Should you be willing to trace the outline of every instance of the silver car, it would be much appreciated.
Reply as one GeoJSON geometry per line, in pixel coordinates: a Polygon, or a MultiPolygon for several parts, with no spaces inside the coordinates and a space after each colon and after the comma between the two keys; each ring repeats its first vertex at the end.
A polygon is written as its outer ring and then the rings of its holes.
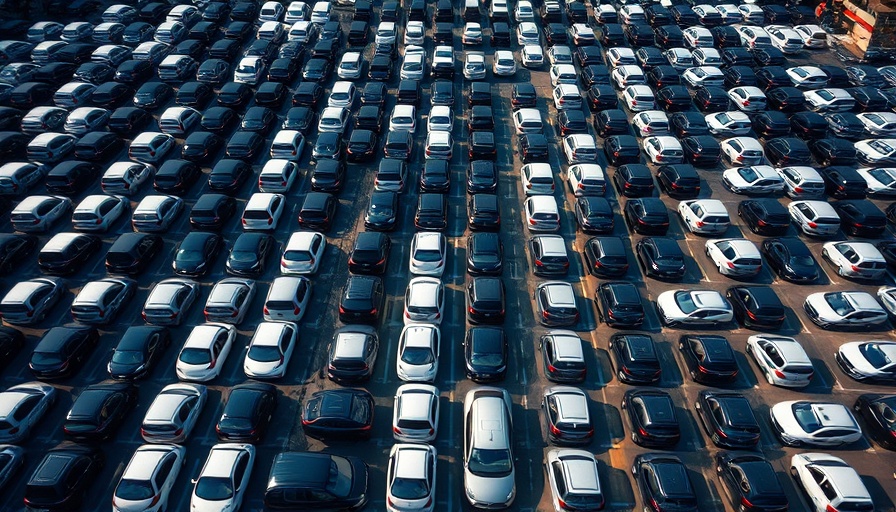
{"type": "Polygon", "coordinates": [[[181,443],[186,440],[200,415],[207,398],[207,387],[200,384],[176,383],[167,386],[161,390],[147,410],[140,431],[144,440],[151,443],[181,443]]]}
{"type": "Polygon", "coordinates": [[[72,317],[79,322],[87,324],[107,324],[113,320],[124,303],[134,294],[136,287],[136,282],[128,278],[106,278],[89,282],[83,286],[73,301],[71,308],[72,317]]]}
{"type": "Polygon", "coordinates": [[[29,382],[12,387],[0,393],[0,443],[19,443],[28,437],[32,429],[39,421],[56,399],[56,389],[52,386],[39,382],[29,382]]]}
{"type": "Polygon", "coordinates": [[[196,299],[199,293],[199,284],[193,280],[181,278],[170,278],[159,282],[155,285],[144,303],[142,314],[143,319],[148,323],[155,325],[180,325],[187,311],[196,299]]]}
{"type": "Polygon", "coordinates": [[[515,499],[515,477],[512,436],[511,400],[508,390],[491,387],[479,387],[467,392],[464,402],[464,441],[463,450],[464,472],[464,487],[467,500],[473,506],[479,508],[502,508],[509,507],[515,499]]]}
{"type": "Polygon", "coordinates": [[[41,277],[19,282],[14,285],[0,301],[0,315],[5,323],[20,325],[28,325],[41,322],[46,316],[49,310],[58,302],[65,290],[65,283],[59,278],[45,278],[41,277]]]}
{"type": "Polygon", "coordinates": [[[207,322],[222,322],[236,325],[242,322],[246,315],[250,304],[256,292],[256,284],[254,280],[237,278],[226,278],[217,282],[212,289],[204,309],[205,317],[207,322]]]}

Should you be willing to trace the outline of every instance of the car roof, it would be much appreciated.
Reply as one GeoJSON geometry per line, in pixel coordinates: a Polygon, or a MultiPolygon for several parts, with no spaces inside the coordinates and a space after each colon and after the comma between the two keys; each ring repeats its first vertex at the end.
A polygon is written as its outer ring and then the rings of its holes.
{"type": "Polygon", "coordinates": [[[202,473],[201,476],[206,477],[221,477],[230,478],[233,468],[238,457],[246,450],[239,445],[218,444],[212,447],[202,473]]]}

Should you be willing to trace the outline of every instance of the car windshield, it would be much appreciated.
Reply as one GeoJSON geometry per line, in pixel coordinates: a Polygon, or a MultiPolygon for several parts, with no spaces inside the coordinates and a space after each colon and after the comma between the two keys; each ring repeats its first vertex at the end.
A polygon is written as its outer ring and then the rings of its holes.
{"type": "Polygon", "coordinates": [[[814,432],[823,427],[811,404],[803,402],[793,404],[792,409],[795,419],[804,431],[808,433],[814,432]]]}
{"type": "Polygon", "coordinates": [[[331,461],[329,476],[325,489],[335,496],[340,497],[347,497],[352,487],[352,470],[350,460],[339,457],[334,457],[331,461]]]}
{"type": "Polygon", "coordinates": [[[440,251],[436,250],[417,250],[414,255],[414,259],[425,262],[436,262],[441,260],[441,255],[440,251]]]}
{"type": "Polygon", "coordinates": [[[115,497],[124,500],[135,501],[144,500],[154,497],[154,492],[150,482],[143,480],[121,479],[115,492],[115,497]]]}
{"type": "Polygon", "coordinates": [[[468,462],[468,470],[475,475],[490,477],[509,476],[513,469],[510,451],[505,449],[483,449],[475,448],[471,450],[468,462]]]}
{"type": "Polygon", "coordinates": [[[251,345],[247,356],[254,361],[263,362],[274,362],[282,360],[282,355],[277,346],[265,345],[251,345]]]}
{"type": "Polygon", "coordinates": [[[186,364],[209,364],[211,353],[206,349],[188,347],[183,349],[179,357],[180,361],[186,364]]]}
{"type": "Polygon", "coordinates": [[[876,169],[872,169],[868,171],[868,174],[883,185],[886,186],[891,186],[896,181],[896,177],[889,171],[885,169],[878,168],[876,169]]]}
{"type": "Polygon", "coordinates": [[[391,494],[397,498],[407,500],[415,500],[425,498],[429,493],[429,486],[427,480],[422,479],[399,477],[395,477],[392,482],[391,489],[391,494]]]}
{"type": "Polygon", "coordinates": [[[827,294],[825,297],[829,305],[834,311],[837,314],[844,317],[854,311],[854,307],[849,302],[845,296],[842,293],[836,292],[827,294]]]}
{"type": "Polygon", "coordinates": [[[186,249],[181,249],[177,251],[176,260],[183,263],[197,263],[205,259],[201,251],[198,251],[186,249]]]}
{"type": "Polygon", "coordinates": [[[205,500],[216,501],[230,499],[234,493],[230,479],[222,477],[203,477],[198,480],[194,493],[198,497],[205,500]]]}
{"type": "Polygon", "coordinates": [[[312,259],[311,255],[305,251],[301,251],[291,250],[284,253],[284,258],[290,261],[303,262],[311,261],[312,259]]]}
{"type": "Polygon", "coordinates": [[[860,350],[870,364],[876,368],[880,369],[890,365],[893,363],[886,351],[882,349],[881,345],[874,343],[868,343],[861,346],[860,350]]]}
{"type": "Polygon", "coordinates": [[[683,313],[688,314],[692,313],[697,310],[697,306],[694,302],[690,292],[686,291],[678,291],[674,296],[679,307],[683,313]]]}
{"type": "Polygon", "coordinates": [[[418,365],[431,364],[436,360],[431,349],[427,347],[406,347],[401,356],[402,361],[414,365],[418,365]]]}
{"type": "Polygon", "coordinates": [[[134,351],[114,350],[111,361],[117,364],[139,364],[143,362],[143,354],[138,351],[134,351]]]}
{"type": "Polygon", "coordinates": [[[872,148],[883,154],[888,155],[894,151],[894,148],[885,142],[880,140],[874,140],[867,145],[872,148]]]}
{"type": "Polygon", "coordinates": [[[744,167],[737,170],[738,174],[747,182],[751,182],[756,181],[759,177],[753,168],[749,167],[744,167]]]}

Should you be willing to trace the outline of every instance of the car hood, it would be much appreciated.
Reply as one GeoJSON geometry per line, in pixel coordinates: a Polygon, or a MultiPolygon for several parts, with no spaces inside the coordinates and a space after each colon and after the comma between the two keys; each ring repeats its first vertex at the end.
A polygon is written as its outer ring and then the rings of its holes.
{"type": "Polygon", "coordinates": [[[468,497],[480,503],[495,504],[506,503],[508,495],[515,494],[515,471],[511,471],[510,476],[495,478],[477,476],[468,471],[465,471],[464,478],[465,491],[468,497]]]}
{"type": "Polygon", "coordinates": [[[820,293],[815,296],[810,296],[807,301],[814,309],[820,318],[833,321],[841,320],[842,318],[834,311],[823,297],[823,293],[820,293]]]}
{"type": "Polygon", "coordinates": [[[860,347],[867,342],[849,342],[840,346],[838,351],[840,356],[849,362],[849,364],[858,371],[867,375],[877,375],[880,373],[878,369],[871,365],[860,350],[860,347]]]}
{"type": "Polygon", "coordinates": [[[803,435],[803,429],[796,420],[792,410],[793,402],[788,401],[779,403],[773,406],[770,412],[779,426],[789,434],[803,435]]]}

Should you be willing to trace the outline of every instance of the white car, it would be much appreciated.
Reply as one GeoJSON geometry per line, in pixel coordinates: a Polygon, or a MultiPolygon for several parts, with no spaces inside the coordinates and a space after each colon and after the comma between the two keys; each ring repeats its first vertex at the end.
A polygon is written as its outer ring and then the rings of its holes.
{"type": "Polygon", "coordinates": [[[108,110],[102,108],[92,107],[79,107],[72,111],[65,120],[64,127],[65,132],[73,135],[82,136],[91,131],[103,131],[111,114],[108,110]]]}
{"type": "Polygon", "coordinates": [[[689,231],[697,234],[712,235],[724,234],[730,225],[730,218],[724,205],[720,200],[714,199],[694,199],[680,202],[677,210],[683,222],[689,231]]]}
{"type": "Polygon", "coordinates": [[[743,15],[735,4],[723,4],[719,5],[715,5],[716,9],[722,17],[722,25],[729,25],[743,22],[743,15]]]}
{"type": "Polygon", "coordinates": [[[570,166],[567,170],[567,178],[570,188],[576,197],[585,196],[603,196],[606,190],[606,175],[602,167],[597,164],[577,164],[570,166]]]}
{"type": "Polygon", "coordinates": [[[258,324],[249,345],[244,361],[243,369],[247,377],[259,379],[279,378],[285,375],[290,360],[298,341],[298,328],[294,323],[277,321],[266,321],[258,324]]]}
{"type": "Polygon", "coordinates": [[[483,386],[474,388],[466,393],[464,404],[463,466],[464,470],[464,488],[467,500],[470,504],[478,508],[506,508],[512,504],[516,496],[512,432],[512,418],[510,413],[512,404],[509,392],[505,389],[483,386]]]}
{"type": "Polygon", "coordinates": [[[841,219],[831,204],[820,200],[801,200],[799,201],[792,201],[787,207],[791,218],[798,228],[804,233],[808,235],[820,237],[831,237],[837,234],[840,228],[841,219]]]}
{"type": "Polygon", "coordinates": [[[493,74],[496,76],[512,76],[516,74],[517,68],[517,64],[513,52],[505,50],[499,50],[495,52],[493,63],[493,74]]]}
{"type": "Polygon", "coordinates": [[[848,407],[838,403],[826,403],[801,400],[780,402],[771,407],[770,414],[772,426],[783,444],[790,446],[841,446],[855,442],[862,438],[862,431],[848,407]]]}
{"type": "Polygon", "coordinates": [[[873,196],[891,196],[896,195],[896,167],[879,167],[877,168],[861,168],[857,169],[858,174],[864,178],[867,186],[866,193],[873,196]]]}
{"type": "MultiPolygon", "coordinates": [[[[283,194],[264,192],[257,192],[252,194],[247,202],[241,217],[242,228],[246,231],[270,231],[275,230],[282,215],[285,207],[286,199],[283,194]]],[[[288,130],[278,132],[282,134],[288,130]]]]}
{"type": "Polygon", "coordinates": [[[180,278],[167,278],[155,284],[149,294],[144,304],[141,316],[148,323],[154,325],[180,325],[189,309],[199,294],[199,283],[190,279],[180,278]]]}
{"type": "Polygon", "coordinates": [[[421,276],[411,279],[406,290],[404,306],[404,324],[421,323],[429,323],[437,325],[441,323],[444,313],[444,286],[439,278],[421,276]]]}
{"type": "Polygon", "coordinates": [[[723,63],[721,53],[716,48],[697,48],[692,53],[695,66],[721,66],[723,63]]]}
{"type": "Polygon", "coordinates": [[[783,192],[785,187],[784,181],[779,174],[773,167],[765,165],[758,165],[754,166],[730,168],[725,170],[722,175],[722,183],[726,188],[734,193],[747,195],[754,194],[771,194],[783,192]]]}
{"type": "Polygon", "coordinates": [[[375,44],[379,45],[382,44],[394,44],[396,40],[397,28],[395,22],[389,21],[382,21],[377,27],[375,31],[375,44]]]}
{"type": "Polygon", "coordinates": [[[827,34],[824,29],[817,25],[810,24],[806,25],[798,25],[793,27],[794,31],[802,38],[804,46],[808,48],[823,48],[827,47],[827,34]]]}
{"type": "Polygon", "coordinates": [[[398,343],[396,369],[400,380],[410,382],[433,382],[438,372],[441,336],[439,326],[428,323],[415,323],[405,325],[401,332],[398,343]]]}
{"type": "Polygon", "coordinates": [[[60,196],[31,195],[24,198],[12,211],[10,215],[11,224],[15,230],[28,233],[35,232],[46,232],[59,220],[68,214],[72,207],[72,201],[68,197],[60,196]]]}
{"type": "Polygon", "coordinates": [[[425,73],[425,56],[420,54],[406,54],[400,70],[400,78],[404,80],[422,80],[425,73]]]}
{"type": "Polygon", "coordinates": [[[544,53],[541,47],[537,45],[525,45],[521,50],[521,62],[524,67],[529,68],[538,68],[543,65],[545,60],[544,53]]]}
{"type": "Polygon", "coordinates": [[[351,109],[356,100],[357,92],[355,84],[350,81],[338,81],[333,84],[332,90],[328,97],[327,104],[328,107],[343,107],[351,109]]]}
{"type": "Polygon", "coordinates": [[[768,334],[751,335],[747,341],[746,352],[750,354],[769,384],[783,387],[802,388],[809,384],[814,374],[814,367],[809,357],[800,343],[793,338],[768,334]]]}
{"type": "Polygon", "coordinates": [[[716,86],[721,87],[724,83],[724,73],[718,67],[712,66],[698,66],[686,69],[682,75],[682,79],[693,88],[700,87],[716,86]]]}
{"type": "Polygon", "coordinates": [[[743,25],[736,28],[740,37],[741,45],[749,49],[768,48],[772,47],[771,39],[765,29],[759,26],[743,25]]]}
{"type": "Polygon", "coordinates": [[[855,278],[871,280],[880,280],[885,276],[887,267],[886,261],[875,245],[869,242],[844,241],[842,242],[828,242],[823,245],[822,255],[835,269],[838,275],[842,277],[855,278]]]}
{"type": "Polygon", "coordinates": [[[449,106],[437,105],[431,108],[427,123],[428,132],[438,131],[451,132],[453,127],[454,114],[449,106]]]}
{"type": "Polygon", "coordinates": [[[855,115],[863,125],[865,130],[869,135],[877,137],[891,137],[896,135],[896,113],[892,112],[863,112],[855,115]]]}
{"type": "Polygon", "coordinates": [[[629,86],[646,84],[646,77],[641,67],[634,65],[622,65],[613,69],[610,74],[610,78],[618,89],[624,89],[629,86]]]}
{"type": "Polygon", "coordinates": [[[849,327],[866,328],[885,323],[888,319],[888,314],[870,293],[858,291],[844,291],[840,292],[821,292],[810,294],[805,300],[804,309],[811,321],[820,327],[827,329],[834,327],[849,327]]]}
{"type": "Polygon", "coordinates": [[[624,105],[632,112],[640,112],[654,110],[658,108],[655,96],[652,89],[646,85],[632,85],[627,87],[623,90],[622,97],[624,105]]]}
{"type": "Polygon", "coordinates": [[[621,23],[625,24],[646,23],[646,16],[643,7],[637,4],[627,4],[621,6],[618,11],[619,18],[621,23]]]}
{"type": "Polygon", "coordinates": [[[146,444],[137,448],[121,476],[112,497],[113,512],[129,512],[138,510],[156,512],[167,508],[170,493],[185,462],[186,448],[178,445],[146,444]]]}
{"type": "Polygon", "coordinates": [[[765,28],[771,40],[773,47],[778,48],[783,54],[796,54],[803,50],[804,40],[802,36],[792,28],[784,26],[773,25],[765,28]]]}
{"type": "Polygon", "coordinates": [[[139,192],[143,184],[147,182],[155,173],[156,170],[154,166],[149,165],[136,162],[128,162],[122,161],[113,163],[105,172],[101,179],[101,186],[104,193],[131,196],[139,192]]]}
{"type": "Polygon", "coordinates": [[[463,71],[464,77],[469,80],[484,80],[486,77],[486,71],[485,58],[483,54],[467,52],[465,56],[463,71]]]}
{"type": "Polygon", "coordinates": [[[764,156],[763,146],[757,139],[752,137],[739,136],[723,140],[720,145],[723,156],[733,165],[757,165],[761,164],[764,156]]]}
{"type": "Polygon", "coordinates": [[[859,381],[866,381],[888,383],[893,383],[896,378],[896,342],[885,340],[875,340],[862,342],[850,342],[842,344],[838,350],[835,359],[842,370],[851,377],[859,381]]]}
{"type": "Polygon", "coordinates": [[[113,223],[125,212],[125,208],[129,203],[125,197],[98,194],[85,197],[74,209],[72,215],[72,226],[75,230],[93,232],[106,232],[113,223]]]}
{"type": "Polygon", "coordinates": [[[526,217],[526,226],[529,231],[534,233],[543,232],[555,232],[559,231],[560,225],[560,215],[558,206],[554,197],[549,195],[538,195],[527,198],[524,204],[524,209],[526,217]]]}
{"type": "Polygon", "coordinates": [[[265,74],[265,62],[259,57],[243,57],[239,62],[234,72],[234,82],[243,83],[250,85],[257,85],[262,81],[265,74]]]}
{"type": "Polygon", "coordinates": [[[881,165],[896,164],[896,138],[889,138],[887,139],[870,139],[859,141],[854,144],[857,153],[856,156],[859,161],[870,165],[881,165]]]}
{"type": "Polygon", "coordinates": [[[328,107],[321,112],[318,124],[318,132],[335,132],[343,135],[350,119],[350,110],[344,107],[328,107]]]}
{"type": "Polygon", "coordinates": [[[203,382],[211,380],[219,375],[233,344],[236,334],[236,329],[233,325],[220,323],[206,323],[197,326],[192,329],[178,356],[176,364],[176,374],[180,380],[188,381],[203,382]]]}
{"type": "Polygon", "coordinates": [[[716,325],[730,323],[733,318],[733,310],[731,305],[721,293],[713,290],[670,290],[660,294],[656,300],[656,305],[662,324],[670,327],[680,325],[716,325]]]}
{"type": "Polygon", "coordinates": [[[251,444],[231,443],[220,443],[213,446],[210,451],[207,459],[194,485],[190,501],[190,512],[239,511],[250,481],[256,453],[255,447],[251,444]]]}
{"type": "Polygon", "coordinates": [[[825,186],[822,177],[815,168],[807,166],[788,166],[790,167],[778,168],[775,170],[784,181],[786,195],[792,199],[809,198],[818,198],[824,195],[825,186]]]}
{"type": "Polygon", "coordinates": [[[182,443],[186,441],[200,416],[207,399],[207,387],[200,384],[176,383],[164,387],[158,394],[147,409],[140,430],[141,436],[147,443],[182,443]]]}
{"type": "Polygon", "coordinates": [[[405,27],[404,38],[404,45],[423,45],[425,40],[425,27],[423,21],[408,21],[405,27]]]}
{"type": "Polygon", "coordinates": [[[393,400],[393,417],[392,426],[393,436],[396,441],[414,443],[427,443],[435,440],[438,432],[439,414],[439,391],[435,386],[419,383],[407,383],[399,387],[393,400]]]}
{"type": "Polygon", "coordinates": [[[442,233],[436,232],[417,232],[412,239],[409,261],[409,270],[412,275],[419,275],[440,277],[443,273],[446,265],[447,249],[447,242],[445,237],[442,233]]]}
{"type": "Polygon", "coordinates": [[[705,243],[705,251],[707,255],[714,263],[720,274],[729,276],[744,277],[750,277],[758,275],[762,267],[761,255],[754,243],[746,239],[735,239],[711,240],[705,243]]]}
{"type": "Polygon", "coordinates": [[[677,138],[672,136],[655,136],[642,139],[642,148],[645,155],[651,163],[658,164],[676,164],[683,163],[684,159],[684,153],[681,144],[677,138]]]}
{"type": "Polygon", "coordinates": [[[568,64],[573,64],[573,58],[571,50],[568,46],[554,45],[547,50],[548,60],[551,65],[568,64]]]}
{"type": "Polygon", "coordinates": [[[624,47],[614,47],[607,50],[606,56],[607,64],[613,68],[625,65],[637,65],[637,60],[633,49],[624,47]]]}
{"type": "Polygon", "coordinates": [[[562,147],[567,163],[571,164],[582,163],[593,163],[597,161],[597,145],[594,137],[589,134],[572,134],[563,138],[562,147]]]}
{"type": "Polygon", "coordinates": [[[713,47],[714,43],[714,39],[712,33],[708,28],[699,26],[693,26],[683,30],[683,41],[686,46],[694,49],[702,47],[713,47]]]}
{"type": "Polygon", "coordinates": [[[291,235],[283,251],[280,262],[280,272],[289,275],[300,275],[315,274],[320,266],[327,244],[326,237],[320,233],[309,231],[298,231],[291,235]]]}
{"type": "Polygon", "coordinates": [[[757,87],[751,86],[741,86],[730,89],[727,94],[729,98],[736,105],[738,109],[744,112],[761,112],[767,110],[767,98],[764,92],[757,87]]]}
{"type": "Polygon", "coordinates": [[[416,108],[414,105],[402,104],[396,104],[393,109],[389,121],[389,131],[406,131],[412,134],[416,133],[416,108]]]}
{"type": "Polygon", "coordinates": [[[828,83],[830,78],[823,70],[815,66],[799,66],[786,69],[786,73],[795,87],[802,89],[817,89],[825,87],[828,83]]]}
{"type": "Polygon", "coordinates": [[[391,511],[402,511],[411,510],[423,512],[433,512],[436,508],[435,496],[436,492],[436,476],[437,454],[436,448],[430,445],[416,444],[396,444],[391,447],[387,473],[389,481],[387,483],[386,498],[389,505],[387,509],[391,511]]]}
{"type": "Polygon", "coordinates": [[[518,22],[535,22],[535,11],[532,2],[529,0],[518,0],[514,9],[514,19],[518,22]]]}
{"type": "Polygon", "coordinates": [[[467,45],[477,45],[482,44],[483,40],[482,28],[480,23],[476,22],[467,22],[464,27],[462,35],[462,44],[467,45]]]}
{"type": "Polygon", "coordinates": [[[692,52],[688,48],[676,47],[664,51],[663,53],[670,65],[677,70],[682,71],[694,66],[694,60],[692,52]]]}
{"type": "Polygon", "coordinates": [[[812,505],[812,512],[828,512],[832,510],[858,510],[869,511],[874,510],[874,503],[858,472],[841,459],[825,453],[802,453],[792,457],[790,471],[808,497],[812,505]]]}
{"type": "Polygon", "coordinates": [[[207,322],[221,322],[229,324],[238,325],[244,320],[256,291],[256,285],[255,280],[229,277],[216,282],[211,291],[205,305],[204,314],[207,322]]]}
{"type": "Polygon", "coordinates": [[[539,195],[552,195],[555,189],[553,168],[548,163],[540,162],[524,164],[520,170],[520,178],[522,187],[526,196],[539,195]]]}
{"type": "Polygon", "coordinates": [[[578,83],[578,72],[574,66],[569,64],[562,64],[560,65],[551,66],[549,73],[551,80],[551,84],[555,87],[561,83],[566,83],[574,85],[578,83]]]}
{"type": "Polygon", "coordinates": [[[520,45],[525,45],[530,44],[537,45],[541,44],[540,37],[540,33],[537,25],[533,22],[521,22],[517,28],[517,40],[520,45]]]}

